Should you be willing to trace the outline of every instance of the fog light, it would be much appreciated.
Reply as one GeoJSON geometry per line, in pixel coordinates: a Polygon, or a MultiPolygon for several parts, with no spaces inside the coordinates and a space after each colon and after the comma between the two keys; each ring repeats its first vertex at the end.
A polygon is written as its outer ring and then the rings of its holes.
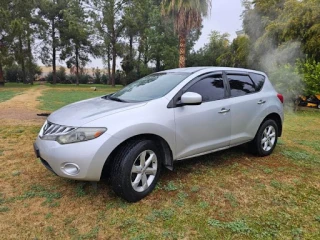
{"type": "Polygon", "coordinates": [[[68,175],[74,176],[78,174],[80,171],[80,170],[79,166],[73,163],[65,163],[61,168],[64,173],[68,175]]]}

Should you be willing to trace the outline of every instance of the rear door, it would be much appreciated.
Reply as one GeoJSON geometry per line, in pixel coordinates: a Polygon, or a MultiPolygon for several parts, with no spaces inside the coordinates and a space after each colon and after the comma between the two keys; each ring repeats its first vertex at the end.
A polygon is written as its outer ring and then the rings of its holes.
{"type": "Polygon", "coordinates": [[[186,92],[194,92],[200,94],[203,100],[202,105],[192,106],[175,107],[176,139],[177,159],[180,159],[225,147],[228,147],[230,142],[231,124],[229,99],[227,99],[227,92],[225,80],[220,72],[216,74],[211,74],[201,77],[193,82],[180,93],[181,95],[186,92]]]}
{"type": "Polygon", "coordinates": [[[240,144],[252,140],[256,134],[256,130],[258,126],[262,121],[261,117],[267,102],[267,98],[263,96],[264,95],[259,92],[263,85],[264,79],[260,81],[253,80],[249,73],[243,72],[236,72],[230,71],[226,72],[227,76],[228,86],[230,95],[231,105],[230,111],[231,113],[231,140],[230,144],[231,146],[240,144]]]}

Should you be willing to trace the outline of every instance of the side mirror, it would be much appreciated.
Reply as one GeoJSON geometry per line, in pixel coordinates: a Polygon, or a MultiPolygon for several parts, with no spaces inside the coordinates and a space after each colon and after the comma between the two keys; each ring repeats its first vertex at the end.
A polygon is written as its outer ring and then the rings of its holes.
{"type": "Polygon", "coordinates": [[[200,105],[202,102],[202,96],[200,94],[192,92],[188,92],[184,93],[181,97],[181,105],[200,105]]]}

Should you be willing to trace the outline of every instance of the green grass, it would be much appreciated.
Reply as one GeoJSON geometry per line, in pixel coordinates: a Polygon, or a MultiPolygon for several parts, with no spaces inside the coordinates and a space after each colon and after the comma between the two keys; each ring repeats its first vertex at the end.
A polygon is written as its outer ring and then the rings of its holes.
{"type": "Polygon", "coordinates": [[[5,83],[5,84],[4,88],[0,88],[1,91],[1,89],[12,88],[29,88],[33,87],[37,85],[36,82],[34,85],[19,83],[5,83]]]}
{"type": "Polygon", "coordinates": [[[319,152],[320,152],[320,140],[311,141],[309,140],[301,140],[296,142],[303,145],[303,146],[307,146],[319,152]]]}
{"type": "MultiPolygon", "coordinates": [[[[7,239],[141,239],[286,239],[320,239],[320,187],[320,154],[314,142],[319,141],[320,131],[319,121],[320,115],[313,113],[300,113],[296,114],[287,114],[282,139],[272,155],[264,158],[255,157],[245,151],[243,146],[177,163],[174,171],[163,170],[157,188],[146,198],[135,204],[127,203],[114,194],[108,182],[99,182],[97,191],[91,184],[59,178],[45,169],[34,156],[32,144],[41,126],[18,126],[0,125],[0,160],[2,164],[0,174],[0,239],[7,239]]],[[[73,92],[69,89],[53,89],[58,93],[73,92]]],[[[85,89],[74,94],[92,94],[85,89]]]]}
{"type": "Polygon", "coordinates": [[[18,83],[6,83],[4,87],[0,87],[0,102],[8,101],[9,100],[15,96],[22,93],[26,90],[29,89],[34,86],[28,84],[18,83]]]}
{"type": "Polygon", "coordinates": [[[106,95],[113,92],[117,91],[121,88],[109,88],[111,87],[99,88],[96,92],[89,88],[87,84],[86,87],[80,88],[74,87],[70,88],[54,89],[55,88],[48,90],[43,91],[43,96],[39,97],[40,103],[40,109],[46,111],[54,111],[68,104],[87,99],[100,96],[106,95]]]}
{"type": "MultiPolygon", "coordinates": [[[[77,85],[73,84],[58,84],[54,85],[49,83],[45,83],[44,85],[51,88],[56,88],[71,89],[88,89],[92,87],[96,87],[98,89],[114,89],[112,86],[103,84],[81,84],[77,85]]],[[[124,86],[120,85],[116,85],[116,87],[114,88],[121,88],[124,86]]]]}
{"type": "Polygon", "coordinates": [[[21,92],[18,91],[10,90],[8,90],[1,91],[1,90],[0,88],[0,102],[3,102],[8,100],[12,98],[21,92]]]}

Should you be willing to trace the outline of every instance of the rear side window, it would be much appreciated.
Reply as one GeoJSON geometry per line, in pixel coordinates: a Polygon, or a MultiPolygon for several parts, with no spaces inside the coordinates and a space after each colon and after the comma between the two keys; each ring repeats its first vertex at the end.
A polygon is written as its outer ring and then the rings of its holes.
{"type": "Polygon", "coordinates": [[[254,73],[250,73],[250,76],[254,83],[255,83],[255,87],[257,92],[261,90],[265,82],[265,76],[258,74],[254,73]]]}
{"type": "Polygon", "coordinates": [[[235,97],[242,96],[248,94],[254,93],[256,92],[255,85],[251,79],[248,75],[227,75],[230,87],[231,95],[231,97],[235,97]]]}
{"type": "Polygon", "coordinates": [[[202,96],[203,102],[207,102],[219,100],[223,99],[225,97],[225,93],[223,80],[222,75],[212,75],[214,76],[207,77],[197,82],[188,89],[187,92],[194,92],[199,94],[202,96]]]}

